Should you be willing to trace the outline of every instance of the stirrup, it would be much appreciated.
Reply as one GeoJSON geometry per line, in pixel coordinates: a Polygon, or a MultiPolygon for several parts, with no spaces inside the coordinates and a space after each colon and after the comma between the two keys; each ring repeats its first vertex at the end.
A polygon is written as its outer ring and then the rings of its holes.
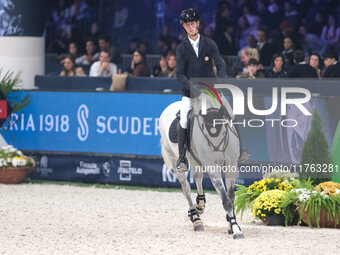
{"type": "Polygon", "coordinates": [[[180,171],[188,171],[189,166],[188,165],[188,161],[186,157],[184,156],[182,157],[180,157],[177,162],[176,165],[176,169],[180,171]]]}

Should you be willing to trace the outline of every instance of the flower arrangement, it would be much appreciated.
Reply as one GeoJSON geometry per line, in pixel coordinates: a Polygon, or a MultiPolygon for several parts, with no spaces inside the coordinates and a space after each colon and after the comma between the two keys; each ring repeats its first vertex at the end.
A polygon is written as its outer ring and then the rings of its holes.
{"type": "Polygon", "coordinates": [[[264,192],[268,190],[276,190],[274,189],[282,190],[286,190],[291,189],[294,187],[289,183],[288,179],[270,178],[269,179],[265,178],[263,180],[257,181],[250,185],[247,191],[248,192],[255,192],[257,191],[264,192]]]}
{"type": "Polygon", "coordinates": [[[340,192],[340,183],[337,183],[330,181],[321,183],[317,186],[316,186],[315,190],[317,190],[321,192],[321,194],[325,194],[324,195],[336,197],[339,196],[340,192]]]}
{"type": "Polygon", "coordinates": [[[236,209],[236,213],[241,212],[241,218],[243,213],[246,208],[252,208],[253,205],[257,197],[258,197],[264,192],[272,190],[277,190],[286,191],[294,188],[295,183],[294,185],[295,179],[281,178],[283,179],[277,178],[264,178],[263,180],[257,181],[248,187],[241,185],[236,185],[239,189],[235,192],[236,196],[235,205],[236,209]]]}
{"type": "Polygon", "coordinates": [[[286,222],[290,219],[297,209],[301,213],[298,221],[298,225],[306,214],[304,221],[308,221],[304,223],[306,223],[310,226],[316,225],[318,227],[326,220],[333,220],[337,225],[340,217],[340,196],[338,187],[339,184],[332,182],[325,182],[321,183],[315,188],[311,185],[310,181],[305,181],[310,184],[303,188],[293,189],[287,192],[281,205],[286,212],[285,216],[286,218],[286,222]],[[322,213],[327,211],[325,219],[321,218],[324,213],[322,213]]]}
{"type": "Polygon", "coordinates": [[[2,146],[0,150],[0,170],[5,168],[12,167],[33,167],[35,164],[34,160],[30,157],[25,156],[21,151],[16,149],[12,146],[10,145],[6,145],[8,146],[2,146]]]}
{"type": "Polygon", "coordinates": [[[261,193],[255,200],[255,201],[252,207],[252,215],[256,217],[265,221],[266,221],[269,216],[280,215],[284,214],[283,213],[281,205],[285,195],[285,191],[277,189],[276,190],[272,190],[261,193]]]}

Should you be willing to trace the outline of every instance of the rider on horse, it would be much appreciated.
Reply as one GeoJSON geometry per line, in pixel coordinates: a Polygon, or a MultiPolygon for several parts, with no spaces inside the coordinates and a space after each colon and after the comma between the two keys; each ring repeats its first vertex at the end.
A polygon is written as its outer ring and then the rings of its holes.
{"type": "Polygon", "coordinates": [[[186,143],[189,134],[188,127],[188,113],[190,109],[190,94],[191,78],[216,78],[216,77],[213,71],[213,60],[217,69],[217,76],[220,78],[224,78],[226,74],[226,67],[215,42],[209,38],[199,33],[200,17],[196,10],[189,8],[190,9],[183,10],[180,15],[180,23],[187,33],[187,37],[184,38],[177,48],[176,57],[177,80],[182,84],[182,98],[180,112],[180,122],[178,132],[178,140],[179,158],[176,164],[176,168],[183,171],[188,170],[188,161],[186,157],[186,143]]]}

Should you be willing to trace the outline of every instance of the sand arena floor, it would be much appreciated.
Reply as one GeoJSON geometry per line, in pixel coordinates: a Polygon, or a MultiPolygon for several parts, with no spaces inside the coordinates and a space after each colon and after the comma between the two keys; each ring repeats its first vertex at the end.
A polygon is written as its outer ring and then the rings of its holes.
{"type": "Polygon", "coordinates": [[[186,215],[188,210],[186,201],[180,192],[165,192],[113,189],[103,189],[91,187],[79,187],[55,185],[27,184],[21,185],[0,185],[0,254],[157,254],[288,254],[340,254],[340,230],[334,229],[311,229],[307,227],[269,227],[255,221],[248,212],[239,222],[246,238],[242,240],[233,240],[231,235],[227,234],[225,215],[221,202],[218,196],[214,194],[207,194],[207,206],[202,218],[205,228],[205,232],[194,232],[192,225],[186,215]]]}

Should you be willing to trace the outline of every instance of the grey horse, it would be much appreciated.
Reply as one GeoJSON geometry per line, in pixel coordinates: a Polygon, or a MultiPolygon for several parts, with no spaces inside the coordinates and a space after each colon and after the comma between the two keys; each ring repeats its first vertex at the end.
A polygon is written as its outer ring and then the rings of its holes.
{"type": "Polygon", "coordinates": [[[230,106],[223,94],[219,94],[223,104],[217,105],[215,101],[205,93],[201,93],[198,97],[191,99],[192,110],[189,114],[190,118],[190,144],[186,154],[189,162],[189,167],[194,177],[198,192],[195,206],[192,200],[190,184],[187,180],[185,171],[181,171],[176,169],[175,165],[178,158],[178,146],[174,139],[171,141],[169,133],[170,128],[176,118],[180,108],[180,101],[172,103],[162,113],[160,117],[159,127],[161,135],[161,150],[164,161],[168,168],[173,170],[181,185],[181,189],[189,204],[189,208],[188,215],[193,224],[195,231],[203,231],[204,229],[200,216],[204,211],[206,201],[202,185],[204,173],[208,174],[215,189],[222,200],[223,208],[225,209],[229,234],[233,234],[234,239],[244,238],[242,231],[237,223],[233,205],[235,196],[234,193],[234,185],[238,170],[238,162],[240,155],[240,142],[238,134],[234,126],[230,125],[214,125],[214,119],[235,119],[230,106]],[[225,187],[220,169],[226,170],[230,170],[225,174],[227,189],[225,187]],[[202,114],[202,105],[206,106],[206,114],[202,114]]]}

